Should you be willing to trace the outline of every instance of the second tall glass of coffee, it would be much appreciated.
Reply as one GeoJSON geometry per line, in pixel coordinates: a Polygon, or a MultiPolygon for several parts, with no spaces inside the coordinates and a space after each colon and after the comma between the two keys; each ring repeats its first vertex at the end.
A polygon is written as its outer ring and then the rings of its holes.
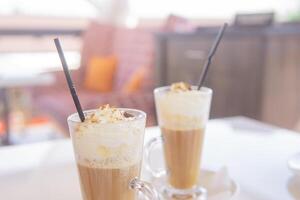
{"type": "MultiPolygon", "coordinates": [[[[177,83],[172,85],[155,89],[155,100],[158,122],[161,130],[168,185],[166,185],[163,191],[168,197],[180,199],[180,197],[184,198],[195,197],[195,199],[205,199],[205,190],[198,185],[201,159],[204,136],[205,129],[209,116],[212,93],[211,89],[203,87],[198,91],[197,88],[184,83],[177,83]]],[[[152,148],[162,141],[158,138],[154,138],[148,145],[146,154],[147,153],[149,157],[152,148]]],[[[151,168],[151,163],[148,163],[148,169],[152,172],[154,176],[160,176],[162,173],[151,168]]]]}

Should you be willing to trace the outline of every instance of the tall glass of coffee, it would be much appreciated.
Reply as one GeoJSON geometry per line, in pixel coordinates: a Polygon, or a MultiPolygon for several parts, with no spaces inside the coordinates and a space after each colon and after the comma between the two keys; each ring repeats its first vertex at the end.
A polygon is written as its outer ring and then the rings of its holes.
{"type": "Polygon", "coordinates": [[[74,149],[80,180],[83,200],[138,200],[138,192],[142,193],[150,199],[158,199],[158,195],[151,185],[139,179],[142,157],[144,132],[145,126],[146,114],[140,110],[117,108],[112,108],[107,105],[94,110],[85,111],[85,121],[81,122],[77,113],[68,117],[68,123],[74,149]]]}
{"type": "Polygon", "coordinates": [[[153,169],[150,162],[149,155],[153,147],[162,142],[163,144],[167,181],[168,183],[163,190],[164,195],[176,199],[184,199],[188,198],[195,199],[205,199],[206,194],[205,189],[200,187],[198,178],[199,176],[201,159],[205,129],[209,116],[212,93],[211,89],[203,87],[198,91],[196,86],[191,86],[185,83],[180,82],[164,87],[157,88],[154,90],[155,100],[158,122],[161,130],[162,136],[161,138],[155,138],[148,143],[146,150],[146,160],[148,160],[147,167],[152,173],[155,176],[161,176],[164,172],[153,169]]]}

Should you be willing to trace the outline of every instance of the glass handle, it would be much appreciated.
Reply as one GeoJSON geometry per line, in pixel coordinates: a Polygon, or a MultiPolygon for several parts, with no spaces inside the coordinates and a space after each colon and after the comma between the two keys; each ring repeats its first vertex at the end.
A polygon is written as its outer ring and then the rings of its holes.
{"type": "Polygon", "coordinates": [[[149,183],[144,181],[139,180],[138,178],[134,178],[130,183],[130,188],[137,191],[141,192],[148,200],[160,200],[159,195],[155,188],[149,183]]]}
{"type": "Polygon", "coordinates": [[[146,145],[145,150],[145,166],[148,172],[149,171],[152,175],[152,176],[157,178],[162,176],[162,175],[166,174],[166,171],[163,169],[154,169],[152,166],[151,157],[151,153],[156,146],[160,144],[161,146],[163,141],[161,136],[151,139],[146,145]]]}

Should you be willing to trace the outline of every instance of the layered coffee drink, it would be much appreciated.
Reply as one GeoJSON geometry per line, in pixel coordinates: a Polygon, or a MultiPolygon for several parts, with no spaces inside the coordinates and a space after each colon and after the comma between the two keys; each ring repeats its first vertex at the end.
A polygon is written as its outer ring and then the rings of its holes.
{"type": "Polygon", "coordinates": [[[135,200],[137,193],[133,190],[129,189],[128,183],[136,177],[138,177],[140,172],[140,163],[137,163],[130,166],[123,167],[117,168],[110,168],[90,167],[82,164],[78,164],[78,168],[81,181],[81,186],[83,193],[83,200],[102,200],[106,199],[115,200],[135,200]]]}
{"type": "Polygon", "coordinates": [[[86,117],[85,121],[81,123],[76,123],[72,124],[72,120],[69,120],[69,124],[80,178],[82,194],[84,200],[137,200],[137,192],[129,187],[131,181],[140,176],[140,170],[142,155],[143,140],[145,124],[145,116],[140,116],[140,113],[134,110],[130,111],[126,111],[122,109],[112,108],[108,106],[103,106],[96,110],[85,113],[86,117]]]}
{"type": "Polygon", "coordinates": [[[174,188],[183,190],[192,188],[198,184],[198,180],[200,169],[200,164],[202,152],[205,126],[209,116],[211,97],[211,90],[207,88],[202,88],[198,90],[185,83],[180,82],[173,84],[166,91],[156,91],[155,95],[155,99],[158,119],[162,134],[165,161],[168,175],[168,183],[174,188]]]}
{"type": "Polygon", "coordinates": [[[169,182],[174,188],[183,189],[188,189],[192,187],[197,184],[199,175],[200,163],[200,157],[202,149],[203,141],[204,129],[186,130],[175,130],[164,128],[162,128],[162,132],[164,141],[164,150],[165,158],[169,174],[169,182]]]}

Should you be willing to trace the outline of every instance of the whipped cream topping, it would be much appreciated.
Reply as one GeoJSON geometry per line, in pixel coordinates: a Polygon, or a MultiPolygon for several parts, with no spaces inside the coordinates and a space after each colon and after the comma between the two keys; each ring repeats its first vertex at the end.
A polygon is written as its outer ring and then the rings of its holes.
{"type": "Polygon", "coordinates": [[[103,123],[101,124],[110,123],[115,123],[121,121],[129,121],[135,119],[135,117],[129,113],[128,113],[123,110],[112,107],[111,108],[109,104],[105,104],[107,105],[101,106],[96,111],[89,115],[87,115],[85,122],[88,123],[103,123]]]}
{"type": "Polygon", "coordinates": [[[183,92],[190,91],[192,90],[191,86],[187,83],[181,82],[177,82],[179,83],[173,83],[170,88],[170,91],[173,92],[183,92]]]}
{"type": "Polygon", "coordinates": [[[125,112],[123,109],[113,108],[108,105],[99,108],[86,116],[86,120],[82,123],[76,123],[74,126],[74,130],[71,130],[76,159],[79,164],[96,168],[115,168],[126,167],[140,162],[142,152],[143,138],[145,123],[145,118],[138,118],[133,114],[125,112]]]}
{"type": "Polygon", "coordinates": [[[156,105],[160,124],[165,128],[173,130],[191,130],[195,129],[204,128],[209,116],[211,96],[211,90],[207,88],[202,88],[199,92],[196,87],[192,87],[185,83],[180,82],[171,85],[169,91],[160,93],[155,95],[156,101],[156,105]]]}

